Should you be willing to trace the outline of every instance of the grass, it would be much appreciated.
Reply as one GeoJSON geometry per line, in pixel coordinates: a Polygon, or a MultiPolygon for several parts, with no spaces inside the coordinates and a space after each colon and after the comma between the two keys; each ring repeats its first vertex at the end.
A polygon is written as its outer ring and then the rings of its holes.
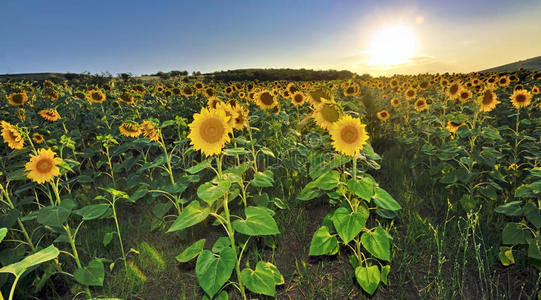
{"type": "MultiPolygon", "coordinates": [[[[526,257],[515,256],[516,265],[505,268],[499,263],[498,254],[501,233],[493,228],[500,228],[503,221],[500,216],[483,207],[479,212],[465,213],[456,199],[450,199],[443,186],[436,184],[431,186],[419,180],[423,171],[411,172],[410,160],[403,158],[404,149],[390,141],[374,144],[377,152],[382,154],[382,168],[373,174],[378,182],[400,202],[403,208],[394,222],[391,233],[394,238],[392,245],[392,260],[389,286],[381,285],[372,299],[529,299],[537,297],[538,282],[537,272],[526,266],[526,257]]],[[[167,234],[162,230],[151,231],[153,217],[149,212],[152,205],[150,201],[145,205],[119,205],[121,231],[126,240],[125,247],[137,250],[129,254],[129,275],[125,276],[120,260],[116,260],[114,269],[106,274],[105,286],[101,292],[94,292],[95,296],[103,295],[134,299],[199,299],[204,295],[197,283],[194,270],[195,262],[180,264],[174,259],[182,250],[200,238],[207,238],[206,248],[210,248],[220,233],[221,228],[202,223],[183,234],[167,234]]],[[[277,289],[277,299],[363,299],[368,297],[357,284],[353,275],[353,270],[348,261],[348,251],[344,249],[337,255],[329,257],[309,257],[308,252],[311,238],[329,211],[329,206],[323,199],[306,202],[297,202],[292,199],[284,199],[290,208],[278,212],[276,217],[281,233],[275,240],[276,249],[268,248],[262,238],[246,255],[242,265],[253,265],[260,259],[273,262],[284,275],[285,283],[277,289]]],[[[115,229],[112,223],[87,224],[78,239],[82,249],[93,249],[103,251],[102,235],[115,229]]],[[[122,257],[115,237],[100,256],[109,257],[122,257]]],[[[235,299],[236,293],[230,292],[230,299],[235,299]]]]}

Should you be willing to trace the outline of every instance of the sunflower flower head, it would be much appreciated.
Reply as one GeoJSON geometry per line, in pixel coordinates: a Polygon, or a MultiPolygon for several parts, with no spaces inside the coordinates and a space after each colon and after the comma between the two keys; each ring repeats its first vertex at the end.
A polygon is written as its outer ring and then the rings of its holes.
{"type": "Polygon", "coordinates": [[[60,175],[60,171],[58,167],[62,162],[62,159],[58,157],[55,157],[56,153],[49,149],[42,149],[44,148],[38,150],[36,155],[32,154],[30,156],[30,160],[25,165],[25,170],[28,171],[27,177],[33,181],[39,184],[52,181],[55,177],[60,175]]]}
{"type": "Polygon", "coordinates": [[[194,149],[199,150],[208,157],[215,154],[220,154],[225,144],[230,141],[229,135],[232,131],[232,129],[229,125],[226,113],[223,109],[211,109],[203,108],[200,113],[194,114],[194,120],[189,124],[190,132],[187,137],[191,140],[190,144],[194,146],[194,149]]]}
{"type": "Polygon", "coordinates": [[[531,103],[532,95],[528,90],[522,89],[518,89],[520,90],[515,90],[511,96],[510,95],[511,102],[514,107],[518,109],[528,106],[531,103]]]}
{"type": "Polygon", "coordinates": [[[366,125],[361,123],[360,119],[352,117],[348,115],[344,115],[336,122],[332,126],[330,130],[332,144],[336,151],[349,156],[354,156],[361,151],[369,138],[369,137],[366,131],[366,125]]]}
{"type": "Polygon", "coordinates": [[[20,132],[16,127],[5,121],[1,121],[0,124],[1,130],[1,134],[5,143],[7,143],[9,148],[16,150],[20,150],[23,149],[24,145],[24,140],[21,133],[20,132]]]}

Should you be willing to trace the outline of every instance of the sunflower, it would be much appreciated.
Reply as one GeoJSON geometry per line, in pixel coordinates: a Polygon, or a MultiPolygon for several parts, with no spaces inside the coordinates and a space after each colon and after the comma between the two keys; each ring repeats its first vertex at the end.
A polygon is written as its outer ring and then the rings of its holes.
{"type": "Polygon", "coordinates": [[[194,91],[193,91],[192,87],[188,86],[185,86],[182,90],[182,94],[187,97],[190,97],[194,95],[194,91]]]}
{"type": "Polygon", "coordinates": [[[417,112],[420,112],[426,110],[428,108],[428,104],[426,102],[425,98],[420,98],[415,102],[414,107],[417,112]]]}
{"type": "Polygon", "coordinates": [[[458,98],[459,96],[459,92],[461,91],[462,87],[459,82],[453,82],[449,87],[446,94],[452,100],[454,100],[458,98]]]}
{"type": "Polygon", "coordinates": [[[361,151],[369,138],[365,128],[367,126],[361,123],[360,119],[352,117],[348,115],[344,115],[336,122],[332,126],[329,131],[331,136],[333,146],[335,150],[345,155],[354,156],[361,151]]]}
{"type": "Polygon", "coordinates": [[[60,171],[58,165],[62,163],[62,159],[58,157],[55,157],[56,153],[49,149],[42,149],[37,150],[37,155],[30,154],[30,161],[25,164],[25,170],[28,171],[27,178],[31,179],[31,180],[40,184],[47,182],[52,181],[55,177],[60,175],[60,171]]]}
{"type": "Polygon", "coordinates": [[[106,96],[101,90],[97,90],[93,89],[88,92],[89,94],[89,100],[94,103],[102,103],[106,100],[106,96]]]}
{"type": "Polygon", "coordinates": [[[225,94],[229,96],[235,92],[233,91],[235,91],[233,86],[227,86],[224,90],[225,93],[227,93],[225,94]]]}
{"type": "Polygon", "coordinates": [[[159,136],[159,132],[155,127],[154,123],[150,121],[144,121],[140,124],[140,128],[142,129],[143,136],[149,138],[149,140],[154,142],[158,142],[159,136]]]}
{"type": "Polygon", "coordinates": [[[216,109],[217,104],[222,101],[215,97],[209,97],[207,101],[207,105],[209,108],[216,109]]]}
{"type": "Polygon", "coordinates": [[[194,149],[202,151],[206,156],[208,156],[221,153],[222,149],[226,143],[230,141],[229,133],[231,133],[232,129],[228,124],[227,116],[225,111],[220,109],[211,109],[203,108],[200,113],[194,114],[194,120],[189,124],[190,132],[187,137],[191,140],[190,144],[194,146],[194,149]]]}
{"type": "Polygon", "coordinates": [[[35,143],[40,144],[42,144],[44,142],[44,138],[41,134],[37,133],[35,133],[32,135],[32,139],[35,143]]]}
{"type": "Polygon", "coordinates": [[[23,92],[18,92],[10,94],[8,97],[8,101],[10,105],[15,106],[21,106],[25,104],[28,100],[28,97],[25,91],[21,91],[23,92]]]}
{"type": "Polygon", "coordinates": [[[536,73],[531,76],[532,80],[541,80],[541,73],[536,73]]]}
{"type": "Polygon", "coordinates": [[[496,107],[497,104],[501,103],[498,99],[497,101],[497,96],[492,89],[487,89],[482,93],[484,94],[477,99],[478,104],[480,104],[480,111],[484,112],[488,112],[492,110],[496,107]]]}
{"type": "Polygon", "coordinates": [[[498,80],[498,82],[499,86],[504,87],[505,87],[509,86],[511,81],[509,77],[510,76],[501,76],[498,80]]]}
{"type": "Polygon", "coordinates": [[[59,120],[57,119],[60,119],[60,116],[57,111],[50,109],[43,109],[45,110],[41,110],[38,112],[41,117],[46,120],[51,122],[55,122],[59,120]]]}
{"type": "Polygon", "coordinates": [[[522,89],[518,90],[515,90],[511,96],[510,97],[512,103],[515,108],[519,109],[526,106],[530,105],[532,97],[531,93],[528,90],[522,89]]]}
{"type": "Polygon", "coordinates": [[[409,88],[405,91],[404,95],[406,100],[412,100],[416,98],[416,94],[417,94],[415,89],[411,88],[409,88]]]}
{"type": "Polygon", "coordinates": [[[388,111],[387,110],[383,110],[377,113],[377,117],[380,121],[384,122],[388,120],[390,117],[390,115],[388,111]]]}
{"type": "Polygon", "coordinates": [[[85,100],[86,98],[86,94],[84,92],[76,91],[78,92],[74,92],[73,95],[74,98],[79,99],[85,100]]]}
{"type": "Polygon", "coordinates": [[[278,115],[280,112],[280,106],[278,105],[276,105],[272,110],[275,115],[278,115]]]}
{"type": "Polygon", "coordinates": [[[225,112],[227,120],[229,127],[233,127],[233,126],[235,122],[235,118],[237,113],[235,110],[233,104],[232,106],[230,102],[225,103],[220,101],[220,102],[217,103],[216,108],[218,110],[222,110],[225,112]]]}
{"type": "Polygon", "coordinates": [[[240,105],[235,108],[235,115],[233,119],[233,125],[232,127],[237,130],[243,130],[244,128],[248,126],[248,117],[249,111],[241,106],[240,105]]]}
{"type": "Polygon", "coordinates": [[[396,108],[396,107],[400,106],[401,102],[400,103],[400,99],[396,98],[392,98],[390,101],[390,102],[392,106],[392,107],[396,108]]]}
{"type": "Polygon", "coordinates": [[[278,102],[276,96],[274,96],[271,92],[267,90],[263,90],[254,96],[256,103],[260,108],[265,109],[271,109],[278,105],[278,102]]]}
{"type": "Polygon", "coordinates": [[[531,93],[534,95],[536,95],[540,93],[540,88],[537,86],[533,86],[531,89],[531,93]]]}
{"type": "Polygon", "coordinates": [[[133,105],[135,104],[134,98],[131,94],[124,92],[125,93],[121,93],[118,97],[118,100],[126,104],[133,105]]]}
{"type": "Polygon", "coordinates": [[[305,94],[300,91],[298,91],[294,93],[291,98],[291,103],[295,106],[301,106],[304,104],[305,100],[305,94]]]}
{"type": "Polygon", "coordinates": [[[309,92],[309,100],[314,107],[317,106],[323,102],[323,99],[325,99],[333,102],[334,98],[331,91],[323,87],[318,87],[309,92]]]}
{"type": "Polygon", "coordinates": [[[317,107],[312,114],[315,121],[318,126],[325,130],[329,130],[333,124],[339,120],[342,114],[340,109],[337,104],[333,101],[328,101],[324,100],[324,102],[317,107]]]}
{"type": "Polygon", "coordinates": [[[468,89],[464,88],[462,88],[458,94],[460,94],[459,95],[458,99],[463,103],[468,101],[472,96],[472,94],[468,89]]]}
{"type": "Polygon", "coordinates": [[[356,96],[360,94],[360,88],[358,84],[354,83],[350,85],[344,90],[344,95],[347,96],[356,96]]]}
{"type": "Polygon", "coordinates": [[[50,98],[51,101],[55,101],[58,100],[59,96],[58,92],[51,87],[47,87],[42,90],[42,94],[43,94],[49,98],[50,98]]]}
{"type": "Polygon", "coordinates": [[[197,91],[201,91],[204,87],[204,84],[201,82],[196,82],[194,85],[194,87],[197,91]]]}
{"type": "Polygon", "coordinates": [[[181,89],[177,87],[173,87],[171,90],[172,94],[175,95],[179,95],[183,92],[182,91],[181,89]]]}
{"type": "Polygon", "coordinates": [[[208,87],[204,89],[204,92],[205,96],[209,98],[214,96],[215,95],[215,91],[213,87],[208,87]]]}
{"type": "Polygon", "coordinates": [[[449,132],[453,134],[462,126],[466,125],[466,123],[464,122],[458,123],[450,121],[448,121],[446,128],[449,132]]]}
{"type": "Polygon", "coordinates": [[[121,134],[127,137],[131,137],[136,138],[140,136],[142,132],[140,126],[137,124],[129,122],[124,122],[119,126],[119,130],[121,134]]]}
{"type": "Polygon", "coordinates": [[[15,127],[9,123],[5,121],[1,121],[0,124],[1,130],[1,134],[3,138],[4,142],[8,144],[9,148],[19,150],[23,149],[24,145],[24,140],[19,130],[15,127]]]}

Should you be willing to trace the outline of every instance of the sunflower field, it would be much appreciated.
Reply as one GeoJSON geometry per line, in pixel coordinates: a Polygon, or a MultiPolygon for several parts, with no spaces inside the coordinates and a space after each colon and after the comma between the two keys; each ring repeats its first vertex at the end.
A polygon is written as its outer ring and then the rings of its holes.
{"type": "Polygon", "coordinates": [[[0,299],[365,299],[473,299],[539,299],[541,254],[541,74],[520,70],[508,73],[431,74],[325,81],[282,81],[226,82],[171,79],[145,83],[117,80],[100,85],[81,82],[21,81],[0,83],[0,299]]]}

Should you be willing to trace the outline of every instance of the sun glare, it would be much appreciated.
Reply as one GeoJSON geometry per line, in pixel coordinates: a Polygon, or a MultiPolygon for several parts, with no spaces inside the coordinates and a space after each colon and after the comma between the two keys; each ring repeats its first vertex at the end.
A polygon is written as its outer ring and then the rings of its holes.
{"type": "Polygon", "coordinates": [[[410,61],[410,59],[414,56],[417,42],[417,37],[414,31],[406,25],[397,24],[395,25],[389,25],[382,28],[375,32],[371,40],[368,52],[369,56],[369,64],[379,66],[388,66],[404,64],[410,61]]]}

